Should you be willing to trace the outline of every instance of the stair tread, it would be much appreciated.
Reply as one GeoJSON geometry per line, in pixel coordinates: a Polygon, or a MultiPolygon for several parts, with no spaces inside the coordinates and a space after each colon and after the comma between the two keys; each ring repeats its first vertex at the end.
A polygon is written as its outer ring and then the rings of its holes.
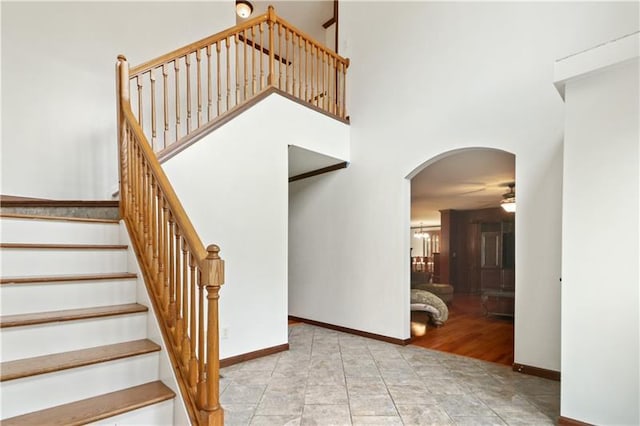
{"type": "Polygon", "coordinates": [[[147,339],[131,341],[60,353],[52,354],[0,363],[0,381],[7,381],[42,374],[109,361],[152,352],[159,351],[161,346],[147,339]]]}
{"type": "Polygon", "coordinates": [[[137,278],[137,273],[121,272],[119,273],[82,274],[56,275],[32,276],[0,277],[0,285],[5,284],[17,284],[36,283],[59,282],[84,281],[132,279],[137,278]]]}
{"type": "Polygon", "coordinates": [[[159,380],[141,385],[50,408],[2,420],[2,426],[34,425],[63,426],[71,426],[87,424],[150,405],[174,398],[176,394],[159,380]]]}
{"type": "Polygon", "coordinates": [[[135,303],[129,304],[115,305],[96,307],[33,313],[9,315],[0,316],[0,328],[30,325],[64,321],[68,321],[93,318],[118,315],[142,312],[148,311],[148,307],[135,303]]]}
{"type": "Polygon", "coordinates": [[[33,215],[26,214],[6,213],[0,214],[0,218],[24,219],[33,220],[42,220],[61,221],[78,222],[97,223],[114,224],[118,224],[120,220],[114,219],[104,219],[82,218],[71,217],[55,216],[33,215]]]}
{"type": "Polygon", "coordinates": [[[0,248],[9,249],[55,249],[78,250],[120,250],[127,249],[128,245],[114,244],[55,244],[49,243],[45,244],[39,243],[0,243],[0,248]]]}

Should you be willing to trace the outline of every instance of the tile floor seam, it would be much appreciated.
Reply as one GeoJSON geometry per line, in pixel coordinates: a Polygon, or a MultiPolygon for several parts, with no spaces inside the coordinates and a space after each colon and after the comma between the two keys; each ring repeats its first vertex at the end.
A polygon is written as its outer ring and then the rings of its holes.
{"type": "Polygon", "coordinates": [[[559,413],[559,386],[553,382],[512,372],[509,367],[419,347],[403,347],[304,324],[289,327],[288,339],[292,350],[247,362],[243,366],[231,367],[222,371],[228,386],[229,411],[224,414],[228,424],[355,424],[450,424],[454,425],[481,424],[553,424],[559,413]],[[271,405],[258,412],[260,405],[271,396],[277,396],[275,407],[271,405]],[[379,403],[383,396],[391,402],[379,403]],[[398,404],[403,405],[404,419],[398,404]],[[321,388],[311,388],[314,382],[321,388]],[[361,415],[355,414],[352,404],[361,415]],[[344,392],[345,398],[335,392],[344,392]],[[302,402],[299,394],[302,389],[302,402]]]}
{"type": "Polygon", "coordinates": [[[344,361],[342,349],[342,345],[340,341],[339,334],[337,338],[338,342],[338,346],[340,355],[340,361],[342,368],[342,373],[344,380],[345,392],[347,396],[347,407],[349,411],[349,416],[351,423],[352,425],[353,423],[353,416],[351,408],[351,403],[350,394],[348,390],[348,386],[347,381],[346,374],[344,366],[344,361]]]}

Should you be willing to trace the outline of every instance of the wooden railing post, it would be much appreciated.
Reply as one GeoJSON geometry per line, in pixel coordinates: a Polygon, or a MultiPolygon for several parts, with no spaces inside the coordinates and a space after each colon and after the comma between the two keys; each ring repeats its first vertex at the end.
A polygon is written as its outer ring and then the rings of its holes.
{"type": "Polygon", "coordinates": [[[275,81],[275,53],[274,30],[274,25],[276,22],[276,17],[275,12],[273,6],[269,6],[268,9],[267,16],[269,44],[269,74],[267,80],[267,85],[274,85],[275,81]]]}
{"type": "Polygon", "coordinates": [[[120,200],[119,205],[120,213],[120,217],[125,217],[126,189],[127,169],[126,165],[128,160],[125,150],[126,129],[123,122],[124,120],[122,109],[122,102],[129,102],[129,66],[126,57],[122,55],[117,56],[116,71],[116,92],[117,124],[118,149],[121,167],[119,167],[119,196],[120,200]]]}
{"type": "Polygon", "coordinates": [[[205,260],[206,269],[203,272],[203,284],[207,290],[206,353],[206,386],[203,390],[205,394],[203,409],[206,420],[205,424],[212,426],[215,425],[223,425],[223,410],[220,406],[219,401],[219,328],[218,320],[219,312],[218,305],[220,288],[224,281],[224,262],[219,256],[220,248],[216,245],[211,245],[207,247],[207,256],[205,260]]]}

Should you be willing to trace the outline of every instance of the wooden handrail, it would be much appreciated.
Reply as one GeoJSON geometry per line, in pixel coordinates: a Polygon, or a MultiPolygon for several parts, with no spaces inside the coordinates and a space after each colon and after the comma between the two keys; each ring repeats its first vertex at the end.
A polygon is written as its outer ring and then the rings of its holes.
{"type": "Polygon", "coordinates": [[[275,20],[283,25],[298,35],[307,40],[317,48],[323,51],[348,67],[349,63],[350,62],[348,58],[345,58],[336,53],[331,49],[317,41],[311,36],[299,29],[289,22],[282,17],[276,16],[275,20]]]}
{"type": "MultiPolygon", "coordinates": [[[[164,194],[166,201],[171,207],[170,209],[173,215],[174,220],[180,228],[182,237],[186,240],[196,260],[198,267],[202,268],[204,260],[207,256],[207,252],[199,236],[195,230],[167,177],[160,165],[155,154],[150,148],[148,142],[145,144],[140,143],[140,149],[145,160],[149,165],[150,172],[156,181],[160,191],[164,194]]],[[[135,117],[129,108],[123,108],[124,119],[130,126],[128,131],[132,132],[135,139],[141,141],[147,140],[139,126],[132,126],[130,125],[137,122],[135,117]]]]}
{"type": "Polygon", "coordinates": [[[219,246],[211,245],[205,248],[166,176],[130,105],[129,92],[129,68],[125,57],[120,55],[116,67],[116,83],[118,99],[118,133],[120,173],[120,209],[131,238],[158,321],[186,408],[192,423],[198,425],[224,425],[224,414],[219,402],[219,342],[218,309],[219,290],[224,281],[224,261],[219,257],[219,246]]]}
{"type": "Polygon", "coordinates": [[[276,88],[341,120],[346,120],[346,76],[349,60],[342,57],[277,15],[271,5],[267,12],[233,27],[180,48],[130,69],[129,86],[136,93],[131,96],[132,110],[151,145],[151,150],[157,153],[171,151],[202,135],[210,123],[223,117],[252,98],[270,88],[276,88]]]}
{"type": "Polygon", "coordinates": [[[162,55],[130,69],[130,78],[133,78],[154,68],[171,62],[175,59],[183,56],[196,50],[204,48],[235,34],[247,28],[250,28],[258,23],[266,21],[268,13],[265,13],[235,26],[199,40],[162,55]]]}

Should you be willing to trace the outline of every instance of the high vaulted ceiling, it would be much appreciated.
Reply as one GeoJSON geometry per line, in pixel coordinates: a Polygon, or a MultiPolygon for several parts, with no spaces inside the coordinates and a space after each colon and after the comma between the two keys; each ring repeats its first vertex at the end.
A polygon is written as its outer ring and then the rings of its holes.
{"type": "Polygon", "coordinates": [[[447,156],[427,166],[411,180],[411,225],[435,226],[440,224],[440,210],[450,209],[461,210],[468,210],[495,207],[499,206],[503,194],[509,191],[508,184],[515,182],[515,155],[503,151],[488,149],[467,149],[447,156]]]}

